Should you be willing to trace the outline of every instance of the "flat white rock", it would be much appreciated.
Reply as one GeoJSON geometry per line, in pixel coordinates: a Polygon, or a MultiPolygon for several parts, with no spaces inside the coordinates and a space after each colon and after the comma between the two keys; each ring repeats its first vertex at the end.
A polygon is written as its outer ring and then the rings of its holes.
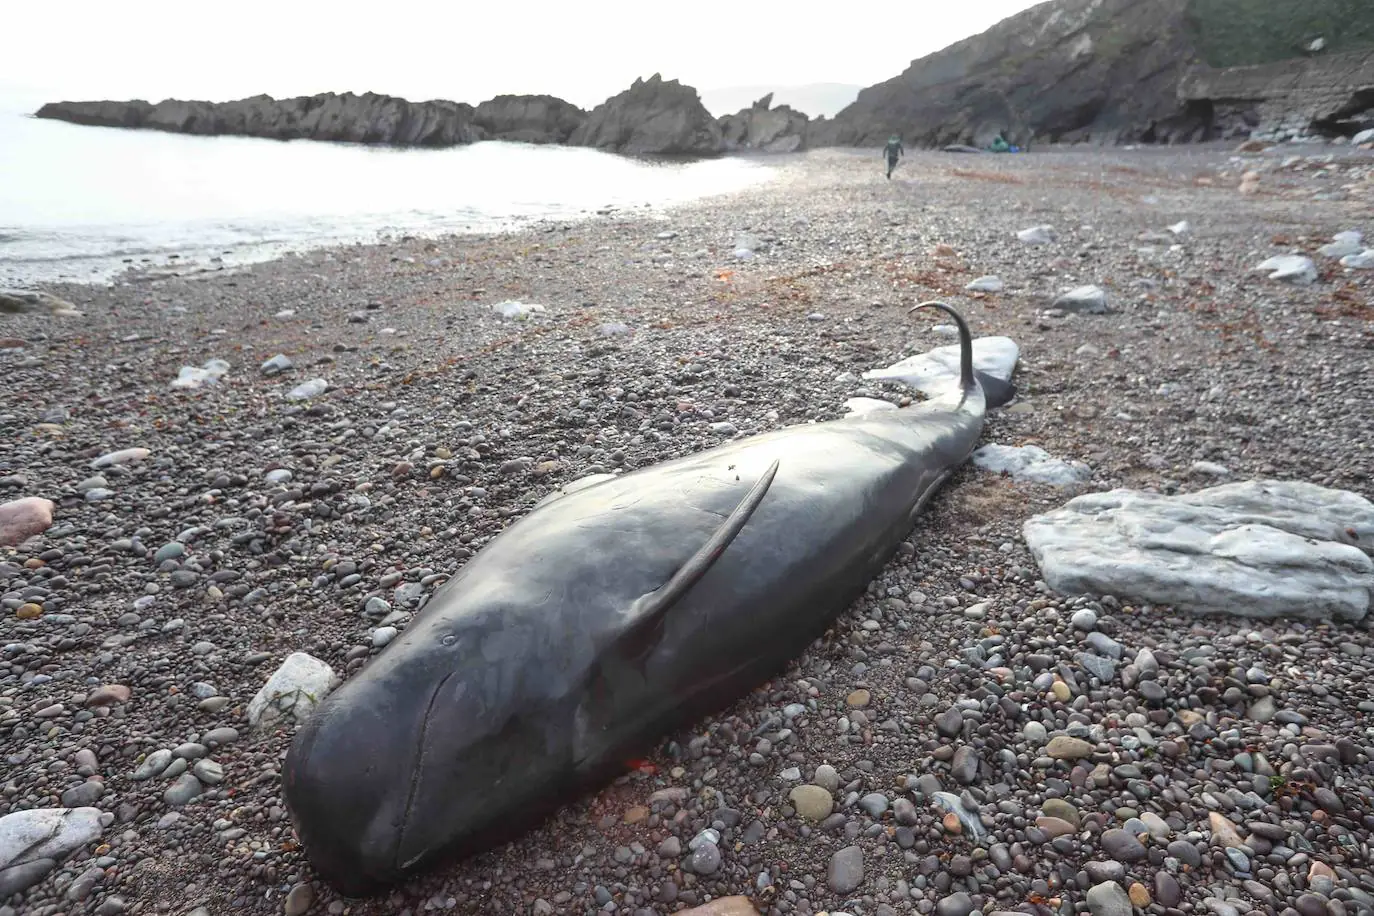
{"type": "Polygon", "coordinates": [[[993,292],[1001,292],[1004,288],[1004,282],[998,277],[993,275],[979,277],[967,284],[965,288],[970,291],[993,292]]]}
{"type": "Polygon", "coordinates": [[[324,393],[328,388],[328,382],[321,378],[315,378],[306,381],[290,389],[285,395],[286,399],[292,401],[307,400],[324,393]]]}
{"type": "Polygon", "coordinates": [[[1361,232],[1355,231],[1347,231],[1335,234],[1331,243],[1321,246],[1318,250],[1322,255],[1333,258],[1340,258],[1358,253],[1363,249],[1361,232]]]}
{"type": "Polygon", "coordinates": [[[247,712],[250,725],[268,727],[289,716],[301,722],[308,718],[318,704],[341,681],[328,664],[306,653],[296,652],[289,655],[250,702],[247,712]]]}
{"type": "Polygon", "coordinates": [[[1029,244],[1048,244],[1054,241],[1055,235],[1053,228],[1047,225],[1041,225],[1018,231],[1017,236],[1020,241],[1029,244]]]}
{"type": "Polygon", "coordinates": [[[1107,293],[1097,285],[1083,285],[1069,290],[1058,296],[1053,303],[1053,307],[1069,312],[1096,314],[1101,314],[1107,312],[1107,293]]]}
{"type": "Polygon", "coordinates": [[[1303,285],[1310,284],[1318,278],[1314,262],[1310,258],[1300,255],[1278,255],[1265,260],[1253,269],[1257,270],[1270,271],[1268,279],[1281,280],[1303,285]]]}
{"type": "Polygon", "coordinates": [[[546,311],[544,305],[529,303],[525,303],[515,300],[507,300],[492,305],[491,309],[503,317],[521,320],[527,319],[531,314],[542,313],[546,311]]]}
{"type": "Polygon", "coordinates": [[[183,365],[180,369],[178,375],[171,383],[171,387],[181,389],[196,389],[209,385],[216,384],[222,377],[228,373],[231,367],[229,363],[221,359],[211,359],[201,367],[183,365]]]}
{"type": "Polygon", "coordinates": [[[1121,489],[1075,497],[1059,509],[1028,519],[1023,535],[1047,583],[1066,596],[1089,593],[1169,606],[1197,613],[1224,613],[1253,618],[1363,619],[1374,597],[1374,504],[1357,494],[1296,481],[1253,480],[1222,485],[1174,497],[1121,489]]]}
{"type": "Polygon", "coordinates": [[[73,851],[97,839],[102,833],[100,809],[93,807],[67,808],[44,808],[15,811],[0,818],[0,870],[44,858],[60,861],[73,851]]]}
{"type": "Polygon", "coordinates": [[[93,469],[102,469],[113,466],[126,464],[142,460],[148,457],[151,453],[149,449],[141,447],[132,447],[104,454],[91,461],[89,466],[93,469]]]}
{"type": "Polygon", "coordinates": [[[263,363],[260,368],[261,373],[268,375],[274,375],[287,370],[291,369],[294,365],[287,355],[279,353],[263,363]]]}
{"type": "Polygon", "coordinates": [[[1085,481],[1091,476],[1090,468],[1084,463],[1056,458],[1037,446],[1008,446],[997,444],[989,444],[974,451],[971,457],[975,466],[994,473],[1007,473],[1014,479],[1064,486],[1085,481]]]}
{"type": "Polygon", "coordinates": [[[1357,254],[1352,254],[1342,257],[1340,261],[1341,266],[1356,269],[1374,269],[1374,248],[1368,248],[1357,254]]]}
{"type": "Polygon", "coordinates": [[[1374,128],[1370,128],[1362,131],[1354,135],[1351,139],[1351,144],[1357,146],[1368,143],[1374,143],[1374,128]]]}
{"type": "MultiPolygon", "coordinates": [[[[884,369],[869,370],[862,375],[866,379],[889,379],[899,381],[929,396],[934,396],[945,390],[959,378],[959,345],[952,344],[910,357],[884,369]]],[[[1003,381],[1009,381],[1019,358],[1019,348],[1010,337],[977,337],[972,343],[974,368],[1003,381]]]]}

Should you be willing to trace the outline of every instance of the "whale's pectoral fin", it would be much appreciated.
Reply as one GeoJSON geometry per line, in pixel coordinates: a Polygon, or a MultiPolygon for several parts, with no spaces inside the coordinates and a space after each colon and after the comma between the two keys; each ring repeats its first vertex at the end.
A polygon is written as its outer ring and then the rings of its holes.
{"type": "Polygon", "coordinates": [[[625,660],[638,666],[642,665],[662,637],[667,613],[676,602],[705,575],[739,533],[763,500],[777,473],[779,462],[776,458],[759,480],[725,521],[696,553],[683,564],[661,587],[638,598],[627,613],[632,622],[619,642],[619,652],[625,660]]]}

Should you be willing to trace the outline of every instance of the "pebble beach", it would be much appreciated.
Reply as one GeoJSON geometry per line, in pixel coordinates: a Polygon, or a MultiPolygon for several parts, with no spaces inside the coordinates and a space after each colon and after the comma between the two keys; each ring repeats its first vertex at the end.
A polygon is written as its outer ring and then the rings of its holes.
{"type": "Polygon", "coordinates": [[[0,815],[36,808],[99,809],[99,836],[66,858],[32,866],[0,915],[114,914],[669,914],[742,895],[761,913],[967,916],[975,912],[1333,916],[1374,912],[1374,617],[1348,622],[1195,615],[1114,595],[1063,597],[1045,585],[1021,534],[1023,522],[1081,493],[1128,486],[1172,495],[1252,477],[1297,480],[1374,496],[1374,275],[1318,251],[1342,231],[1374,239],[1374,152],[1293,143],[1245,155],[1226,147],[1049,150],[1020,156],[911,152],[887,181],[880,153],[827,150],[777,157],[774,181],[660,211],[618,210],[500,235],[408,239],[322,249],[231,269],[133,269],[110,285],[49,285],[81,315],[0,314],[0,502],[36,495],[55,502],[52,528],[0,553],[0,815]],[[1061,487],[963,466],[936,496],[882,575],[806,654],[733,706],[664,741],[640,768],[564,809],[518,841],[420,876],[373,900],[343,899],[313,875],[281,801],[279,775],[292,721],[249,722],[251,700],[291,653],[309,653],[346,678],[379,654],[468,557],[552,490],[589,474],[636,468],[781,426],[840,417],[855,396],[910,403],[913,391],[862,374],[952,341],[940,317],[906,310],[932,298],[961,310],[976,336],[1010,336],[1020,348],[1016,401],[990,415],[983,442],[1036,447],[1091,472],[1061,487]],[[1268,258],[1307,255],[1316,273],[1295,283],[1254,268],[1268,258]],[[1092,285],[1106,310],[1055,306],[1062,293],[1092,285]]]}

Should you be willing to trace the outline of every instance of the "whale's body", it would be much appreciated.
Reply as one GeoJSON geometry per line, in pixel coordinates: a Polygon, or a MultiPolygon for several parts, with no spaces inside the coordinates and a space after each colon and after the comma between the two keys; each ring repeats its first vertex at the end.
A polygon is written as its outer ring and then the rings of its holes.
{"type": "Polygon", "coordinates": [[[607,780],[663,736],[738,698],[800,655],[882,570],[937,487],[967,458],[982,432],[988,400],[972,371],[967,328],[961,319],[964,377],[945,394],[911,407],[777,430],[616,476],[573,485],[547,499],[485,546],[444,585],[400,637],[324,701],[292,742],[283,773],[284,793],[301,841],[319,874],[345,894],[372,893],[441,858],[478,852],[525,830],[572,797],[607,780]]]}

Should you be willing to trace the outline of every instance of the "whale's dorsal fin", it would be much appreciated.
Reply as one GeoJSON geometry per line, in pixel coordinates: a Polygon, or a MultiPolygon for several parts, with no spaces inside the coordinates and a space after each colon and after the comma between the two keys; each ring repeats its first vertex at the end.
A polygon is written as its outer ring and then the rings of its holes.
{"type": "Polygon", "coordinates": [[[638,598],[627,612],[633,622],[619,642],[623,657],[637,665],[641,664],[662,637],[665,614],[688,590],[700,580],[739,533],[761,503],[776,475],[780,462],[776,458],[751,490],[701,548],[678,569],[661,587],[638,598]]]}

